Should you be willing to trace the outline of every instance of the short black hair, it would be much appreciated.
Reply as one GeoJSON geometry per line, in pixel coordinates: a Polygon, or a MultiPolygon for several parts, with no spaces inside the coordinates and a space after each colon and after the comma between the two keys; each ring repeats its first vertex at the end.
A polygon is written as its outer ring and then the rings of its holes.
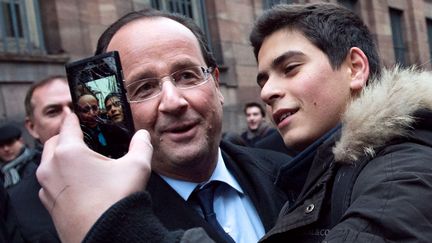
{"type": "Polygon", "coordinates": [[[106,96],[104,100],[104,104],[106,105],[107,101],[113,97],[117,97],[117,98],[121,99],[121,95],[119,93],[115,92],[112,92],[110,93],[106,96]]]}
{"type": "Polygon", "coordinates": [[[310,4],[280,4],[264,12],[257,20],[250,35],[250,41],[254,51],[255,58],[257,59],[260,49],[265,39],[273,33],[282,29],[300,31],[309,41],[326,54],[333,69],[335,70],[339,68],[345,59],[351,47],[358,47],[363,51],[368,59],[370,70],[369,82],[374,77],[379,77],[381,72],[381,66],[378,52],[372,34],[360,18],[353,12],[345,7],[330,3],[314,3],[310,4]]]}
{"type": "Polygon", "coordinates": [[[154,9],[149,8],[138,11],[135,11],[128,13],[112,24],[106,29],[100,37],[98,41],[96,50],[95,55],[105,53],[110,42],[113,37],[117,31],[127,24],[136,20],[141,19],[158,18],[156,17],[168,18],[173,20],[183,25],[189,29],[194,35],[197,39],[199,43],[202,54],[206,63],[208,67],[217,67],[216,61],[212,53],[209,48],[207,41],[203,33],[196,23],[191,19],[185,16],[179,14],[156,10],[154,9]]]}
{"type": "Polygon", "coordinates": [[[250,103],[246,103],[244,106],[244,113],[246,114],[247,109],[251,107],[255,107],[259,108],[261,113],[263,117],[265,117],[265,113],[266,114],[264,109],[261,104],[260,104],[256,102],[248,102],[250,103]]]}

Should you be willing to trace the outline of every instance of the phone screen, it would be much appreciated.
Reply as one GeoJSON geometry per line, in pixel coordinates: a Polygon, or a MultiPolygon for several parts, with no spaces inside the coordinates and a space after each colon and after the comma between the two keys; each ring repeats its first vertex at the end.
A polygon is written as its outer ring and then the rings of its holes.
{"type": "Polygon", "coordinates": [[[124,155],[128,151],[129,143],[134,131],[130,108],[125,93],[121,66],[118,53],[114,51],[70,63],[66,65],[66,71],[75,111],[80,121],[81,128],[84,135],[84,140],[91,149],[110,158],[118,158],[124,155]]]}

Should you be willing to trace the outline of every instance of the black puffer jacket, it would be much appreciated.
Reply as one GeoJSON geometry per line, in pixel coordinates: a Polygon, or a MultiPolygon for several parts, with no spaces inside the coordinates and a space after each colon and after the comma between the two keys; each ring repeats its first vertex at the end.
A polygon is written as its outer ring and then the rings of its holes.
{"type": "MultiPolygon", "coordinates": [[[[311,163],[308,178],[294,206],[288,205],[282,210],[276,225],[261,241],[266,242],[430,242],[432,238],[432,86],[432,73],[396,69],[384,73],[382,80],[374,86],[367,88],[362,95],[351,104],[346,113],[341,127],[317,148],[309,152],[309,156],[303,154],[301,163],[311,163]],[[353,181],[353,186],[346,186],[347,180],[342,179],[348,170],[359,170],[353,181]],[[349,188],[339,197],[341,188],[349,188]],[[347,208],[342,208],[342,204],[348,204],[347,208]]],[[[285,178],[291,177],[289,169],[285,174],[281,174],[280,183],[288,189],[285,178]]]]}

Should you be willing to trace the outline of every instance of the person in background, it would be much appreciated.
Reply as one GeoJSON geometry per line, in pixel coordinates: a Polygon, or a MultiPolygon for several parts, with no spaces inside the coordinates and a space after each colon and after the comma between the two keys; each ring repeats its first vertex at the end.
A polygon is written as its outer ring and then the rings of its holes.
{"type": "Polygon", "coordinates": [[[99,105],[99,101],[95,95],[91,93],[84,93],[78,98],[77,105],[77,109],[76,113],[80,119],[81,126],[84,136],[84,140],[91,149],[106,156],[113,158],[118,158],[124,155],[127,150],[129,140],[129,136],[126,130],[121,127],[111,123],[111,122],[101,117],[101,111],[99,105]]]}
{"type": "Polygon", "coordinates": [[[25,124],[26,128],[29,133],[35,140],[35,152],[31,162],[26,165],[26,170],[30,171],[29,175],[13,187],[8,189],[9,197],[7,208],[9,215],[7,219],[7,223],[13,222],[16,216],[16,223],[14,228],[10,229],[11,232],[19,232],[25,242],[60,242],[55,229],[54,225],[48,212],[41,202],[38,195],[39,191],[41,187],[38,182],[36,176],[36,170],[40,163],[42,149],[47,140],[53,136],[59,133],[62,122],[66,115],[72,113],[72,102],[67,79],[63,76],[58,75],[48,77],[33,84],[27,92],[24,103],[26,113],[25,124]]]}
{"type": "Polygon", "coordinates": [[[294,204],[290,202],[285,205],[274,228],[264,236],[261,242],[429,242],[432,238],[432,135],[432,72],[414,68],[396,68],[382,70],[373,35],[355,13],[339,5],[327,3],[279,5],[263,13],[254,25],[250,38],[258,64],[257,83],[261,89],[261,98],[266,103],[268,113],[280,132],[287,146],[301,152],[293,158],[292,165],[281,169],[277,183],[289,193],[294,184],[292,179],[301,171],[308,171],[304,185],[294,204]]]}
{"type": "Polygon", "coordinates": [[[271,127],[265,120],[265,111],[263,107],[258,103],[255,102],[245,103],[244,109],[244,113],[246,117],[247,127],[246,131],[241,134],[241,136],[248,146],[255,147],[257,142],[273,133],[277,132],[275,128],[271,127]]]}
{"type": "Polygon", "coordinates": [[[26,146],[22,137],[22,133],[20,129],[16,126],[10,123],[0,126],[0,161],[1,175],[4,187],[8,188],[18,183],[21,179],[29,174],[29,171],[26,170],[26,166],[31,160],[33,156],[32,150],[26,146]]]}
{"type": "Polygon", "coordinates": [[[293,157],[297,152],[292,149],[287,147],[284,142],[281,136],[277,130],[266,123],[265,118],[265,110],[260,104],[255,102],[245,104],[244,111],[247,121],[248,129],[240,135],[242,139],[247,146],[264,149],[267,149],[285,153],[293,157]]]}
{"type": "Polygon", "coordinates": [[[108,119],[109,119],[114,123],[120,124],[123,122],[124,118],[123,110],[119,94],[115,93],[110,93],[105,97],[105,101],[104,102],[107,115],[108,119]]]}
{"type": "Polygon", "coordinates": [[[109,159],[88,149],[83,143],[76,116],[72,114],[66,118],[59,136],[48,142],[44,150],[42,164],[37,173],[43,188],[40,193],[42,200],[50,210],[60,236],[63,241],[105,242],[176,242],[182,240],[200,240],[201,233],[206,233],[217,242],[255,242],[273,225],[285,196],[273,183],[280,166],[290,161],[289,156],[271,151],[256,150],[221,141],[222,131],[223,97],[219,87],[219,70],[202,33],[193,20],[179,15],[148,9],[126,15],[112,25],[104,32],[99,40],[96,54],[115,50],[119,52],[124,74],[125,87],[137,131],[131,141],[128,154],[117,160],[109,159]]]}
{"type": "MultiPolygon", "coordinates": [[[[10,202],[6,188],[0,186],[0,242],[9,243],[7,242],[19,243],[24,242],[19,231],[18,230],[16,218],[13,212],[8,211],[10,202]]],[[[1,178],[0,181],[1,183],[1,178]]]]}

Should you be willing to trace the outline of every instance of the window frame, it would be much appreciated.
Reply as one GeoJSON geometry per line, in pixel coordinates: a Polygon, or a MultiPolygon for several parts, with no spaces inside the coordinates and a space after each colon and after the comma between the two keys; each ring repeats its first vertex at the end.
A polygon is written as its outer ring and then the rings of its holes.
{"type": "Polygon", "coordinates": [[[46,52],[41,23],[39,1],[37,0],[0,0],[0,53],[19,54],[45,54],[46,52]]]}
{"type": "Polygon", "coordinates": [[[395,62],[402,66],[408,66],[406,54],[407,53],[407,49],[405,45],[404,33],[403,24],[403,11],[398,9],[393,8],[389,8],[390,24],[392,33],[392,37],[393,47],[395,58],[395,62]]]}

